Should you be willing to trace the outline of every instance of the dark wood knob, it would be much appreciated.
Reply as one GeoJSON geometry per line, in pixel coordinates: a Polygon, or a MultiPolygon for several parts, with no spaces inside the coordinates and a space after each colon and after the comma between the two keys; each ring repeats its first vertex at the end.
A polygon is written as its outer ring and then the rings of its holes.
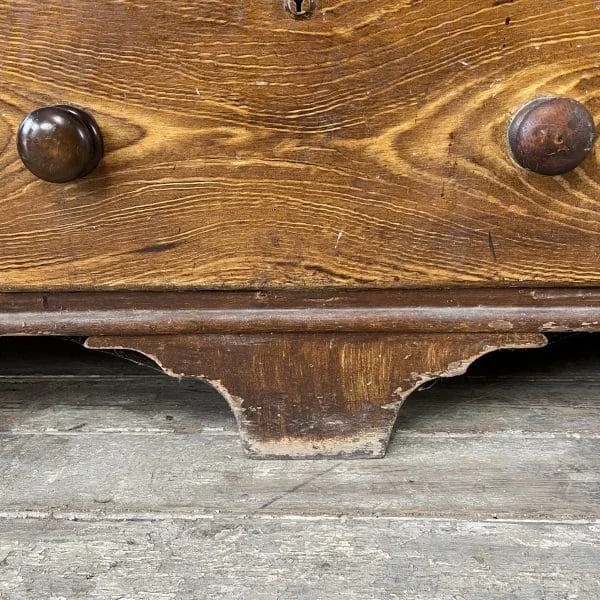
{"type": "Polygon", "coordinates": [[[524,168],[543,175],[559,175],[573,170],[582,162],[592,149],[596,134],[593,117],[585,106],[571,98],[549,97],[542,97],[527,103],[514,116],[509,126],[508,141],[515,161],[524,168]]]}
{"type": "Polygon", "coordinates": [[[17,138],[18,152],[25,166],[35,175],[44,180],[57,183],[67,182],[87,175],[97,166],[103,154],[103,142],[101,133],[97,124],[92,117],[80,109],[64,105],[57,105],[34,110],[24,119],[19,128],[17,138]]]}

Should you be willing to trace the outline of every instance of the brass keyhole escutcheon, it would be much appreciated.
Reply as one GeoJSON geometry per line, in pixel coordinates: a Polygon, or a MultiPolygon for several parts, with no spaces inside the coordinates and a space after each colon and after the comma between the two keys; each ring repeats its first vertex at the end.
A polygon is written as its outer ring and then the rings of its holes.
{"type": "Polygon", "coordinates": [[[306,18],[311,16],[315,10],[315,6],[316,0],[284,0],[285,7],[288,12],[295,18],[306,18]]]}

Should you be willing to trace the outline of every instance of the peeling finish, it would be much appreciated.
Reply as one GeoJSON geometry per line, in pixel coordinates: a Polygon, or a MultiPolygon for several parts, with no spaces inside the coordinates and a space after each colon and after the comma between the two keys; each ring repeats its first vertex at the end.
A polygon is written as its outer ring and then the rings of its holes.
{"type": "Polygon", "coordinates": [[[255,439],[243,439],[243,445],[249,457],[261,459],[278,459],[284,457],[292,459],[312,459],[335,458],[352,459],[381,458],[385,456],[390,432],[384,427],[380,431],[368,432],[350,436],[333,437],[316,441],[288,437],[275,441],[266,441],[255,439]]]}
{"type": "Polygon", "coordinates": [[[581,332],[592,333],[600,331],[600,321],[583,321],[578,325],[570,324],[568,325],[551,322],[544,323],[540,328],[540,331],[549,332],[581,332]]]}
{"type": "Polygon", "coordinates": [[[435,373],[427,373],[419,374],[415,372],[411,373],[411,378],[416,382],[412,387],[405,391],[399,388],[393,393],[401,398],[398,403],[392,403],[385,406],[401,408],[401,406],[411,394],[423,385],[435,379],[442,378],[451,378],[465,374],[469,367],[478,359],[485,355],[498,350],[515,349],[530,349],[541,348],[547,345],[547,338],[543,337],[538,341],[526,342],[500,346],[485,346],[482,351],[466,359],[450,363],[445,370],[435,373]]]}
{"type": "Polygon", "coordinates": [[[88,348],[115,348],[140,352],[155,362],[166,374],[179,378],[186,376],[200,379],[212,385],[229,404],[236,418],[244,451],[251,458],[374,458],[384,456],[399,409],[410,394],[428,381],[460,375],[479,357],[496,350],[542,347],[547,342],[542,334],[494,333],[482,334],[433,334],[310,334],[165,336],[125,337],[94,337],[85,342],[88,348]],[[393,387],[401,381],[408,382],[408,387],[393,387]]]}
{"type": "Polygon", "coordinates": [[[198,378],[212,386],[227,402],[235,417],[241,435],[244,436],[243,430],[244,424],[244,420],[243,418],[245,410],[243,407],[244,402],[243,398],[234,395],[230,393],[221,380],[209,379],[205,377],[197,376],[191,376],[198,378]]]}

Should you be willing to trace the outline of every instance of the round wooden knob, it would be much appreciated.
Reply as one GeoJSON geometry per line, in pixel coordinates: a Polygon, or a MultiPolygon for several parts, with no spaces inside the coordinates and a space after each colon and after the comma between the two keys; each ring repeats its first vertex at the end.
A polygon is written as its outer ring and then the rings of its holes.
{"type": "Polygon", "coordinates": [[[92,117],[78,108],[62,105],[36,109],[24,119],[19,128],[17,136],[18,152],[25,166],[35,175],[44,180],[57,183],[67,182],[87,175],[97,166],[103,154],[103,140],[98,126],[92,117]]]}
{"type": "Polygon", "coordinates": [[[595,124],[592,116],[585,106],[573,99],[556,97],[542,97],[527,103],[514,116],[509,126],[508,141],[515,161],[524,168],[543,175],[559,175],[575,169],[591,151],[596,135],[595,124]]]}

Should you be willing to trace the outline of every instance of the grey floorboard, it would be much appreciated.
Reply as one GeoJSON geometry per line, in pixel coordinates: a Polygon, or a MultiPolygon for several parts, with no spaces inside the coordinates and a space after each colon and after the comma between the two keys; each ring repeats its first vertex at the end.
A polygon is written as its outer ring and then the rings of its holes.
{"type": "Polygon", "coordinates": [[[243,519],[222,516],[210,519],[180,520],[95,521],[7,520],[0,524],[0,560],[3,564],[0,593],[12,600],[28,600],[32,598],[114,600],[140,598],[158,600],[209,598],[268,600],[339,598],[350,600],[420,599],[452,600],[471,598],[480,600],[567,599],[596,598],[598,593],[599,525],[584,523],[497,523],[474,521],[362,519],[345,518],[308,520],[296,518],[274,519],[251,517],[243,519]]]}
{"type": "Polygon", "coordinates": [[[465,377],[438,383],[414,394],[402,409],[388,457],[382,460],[336,461],[248,461],[241,453],[233,419],[224,401],[199,381],[168,379],[143,357],[83,351],[76,340],[0,339],[0,599],[104,600],[229,598],[258,599],[353,599],[459,600],[518,599],[597,600],[600,596],[600,335],[557,338],[546,350],[496,353],[477,362],[465,377]]]}

